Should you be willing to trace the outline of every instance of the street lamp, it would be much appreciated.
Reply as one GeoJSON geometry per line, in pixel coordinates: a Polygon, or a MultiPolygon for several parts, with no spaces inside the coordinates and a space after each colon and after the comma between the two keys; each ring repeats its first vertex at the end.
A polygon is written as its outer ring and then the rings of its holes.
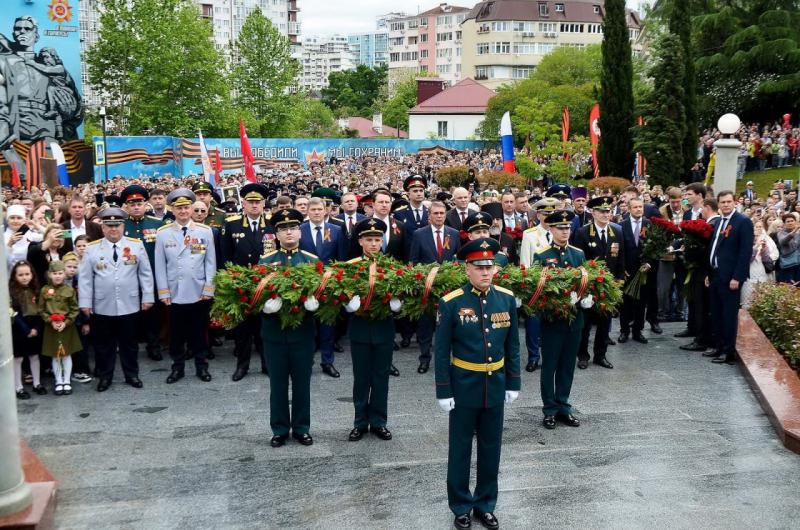
{"type": "Polygon", "coordinates": [[[731,191],[735,192],[739,151],[742,143],[732,136],[737,133],[741,125],[740,119],[735,114],[729,113],[720,117],[718,121],[718,129],[725,137],[721,138],[714,143],[716,154],[713,188],[716,194],[722,191],[731,191]]]}
{"type": "Polygon", "coordinates": [[[101,123],[103,139],[104,163],[104,167],[105,181],[109,182],[108,161],[107,132],[106,119],[106,108],[102,105],[99,110],[99,115],[101,118],[101,123]]]}

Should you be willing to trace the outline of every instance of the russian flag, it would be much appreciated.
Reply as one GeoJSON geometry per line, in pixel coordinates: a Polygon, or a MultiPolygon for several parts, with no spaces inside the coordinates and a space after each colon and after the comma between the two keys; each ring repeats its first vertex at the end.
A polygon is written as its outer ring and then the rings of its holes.
{"type": "Polygon", "coordinates": [[[204,180],[211,185],[212,189],[216,187],[215,176],[214,170],[211,165],[210,159],[202,134],[201,130],[198,130],[199,138],[199,143],[201,155],[201,160],[204,176],[204,180]]]}
{"type": "Polygon", "coordinates": [[[50,148],[51,152],[56,162],[59,182],[60,185],[65,186],[69,186],[70,184],[67,168],[64,152],[57,143],[51,141],[50,148]]]}
{"type": "Polygon", "coordinates": [[[500,128],[501,143],[502,149],[503,165],[504,171],[511,173],[516,173],[515,164],[513,138],[510,115],[509,111],[505,113],[501,119],[500,128]]]}

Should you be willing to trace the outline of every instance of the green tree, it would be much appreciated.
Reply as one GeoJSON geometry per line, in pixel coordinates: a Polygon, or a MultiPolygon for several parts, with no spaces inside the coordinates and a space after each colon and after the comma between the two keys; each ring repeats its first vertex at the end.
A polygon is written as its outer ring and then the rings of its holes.
{"type": "Polygon", "coordinates": [[[588,83],[599,84],[602,61],[601,49],[600,45],[591,45],[582,49],[570,47],[560,47],[544,56],[532,74],[531,79],[543,81],[550,85],[565,85],[577,87],[588,83]]]}
{"type": "Polygon", "coordinates": [[[684,64],[683,103],[685,114],[685,133],[683,141],[683,162],[681,166],[685,176],[697,160],[698,129],[697,116],[696,71],[694,63],[694,47],[692,41],[691,19],[690,12],[690,0],[673,0],[672,10],[669,21],[669,28],[671,32],[679,37],[682,49],[682,55],[684,64]]]}
{"type": "Polygon", "coordinates": [[[412,78],[397,84],[395,88],[395,93],[382,107],[383,121],[386,125],[404,130],[408,130],[409,123],[408,114],[408,110],[416,105],[417,97],[417,82],[412,78]]]}
{"type": "Polygon", "coordinates": [[[666,34],[654,45],[656,61],[650,74],[654,80],[654,89],[642,105],[642,113],[646,125],[634,129],[636,151],[642,151],[648,162],[648,171],[654,182],[664,185],[677,184],[683,175],[684,145],[686,134],[685,111],[683,106],[685,81],[685,62],[683,56],[683,48],[680,37],[672,34],[666,34]]]}
{"type": "Polygon", "coordinates": [[[288,92],[295,79],[298,69],[297,63],[291,56],[290,43],[257,7],[245,20],[234,48],[235,63],[231,78],[236,94],[236,103],[239,108],[249,110],[258,122],[257,132],[260,137],[286,136],[290,131],[290,125],[293,99],[288,92]]]}
{"type": "Polygon", "coordinates": [[[209,136],[225,134],[231,127],[231,104],[222,58],[213,45],[211,26],[199,17],[196,5],[186,0],[103,0],[99,40],[87,53],[90,83],[106,97],[109,116],[115,132],[131,134],[151,133],[184,136],[195,135],[200,128],[209,136]]]}
{"type": "Polygon", "coordinates": [[[343,135],[331,110],[319,100],[313,99],[304,94],[294,95],[290,104],[291,112],[288,129],[287,137],[314,138],[329,138],[342,137],[343,135]]]}
{"type": "Polygon", "coordinates": [[[328,80],[329,86],[322,89],[322,100],[337,116],[342,117],[355,115],[369,118],[377,109],[376,105],[385,91],[388,70],[385,65],[371,68],[360,64],[355,70],[347,70],[330,73],[328,80]]]}
{"type": "Polygon", "coordinates": [[[632,173],[633,159],[633,144],[630,128],[634,125],[633,76],[632,56],[624,0],[606,0],[603,28],[601,85],[599,101],[600,111],[599,127],[602,135],[598,146],[598,161],[603,175],[627,178],[632,173]]]}

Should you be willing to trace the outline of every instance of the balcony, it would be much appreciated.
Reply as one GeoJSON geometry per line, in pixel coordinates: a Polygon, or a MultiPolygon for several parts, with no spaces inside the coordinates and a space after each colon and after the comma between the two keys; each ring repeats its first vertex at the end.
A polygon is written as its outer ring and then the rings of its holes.
{"type": "Polygon", "coordinates": [[[477,29],[477,33],[480,34],[486,34],[490,32],[490,28],[487,26],[482,26],[477,29]]]}
{"type": "Polygon", "coordinates": [[[301,23],[299,22],[289,22],[288,25],[288,34],[291,35],[299,35],[301,32],[301,23]]]}

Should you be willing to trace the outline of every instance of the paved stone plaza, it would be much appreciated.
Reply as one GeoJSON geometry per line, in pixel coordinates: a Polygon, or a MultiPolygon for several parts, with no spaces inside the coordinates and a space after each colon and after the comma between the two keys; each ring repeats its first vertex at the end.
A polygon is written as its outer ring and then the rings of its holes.
{"type": "MultiPolygon", "coordinates": [[[[433,373],[418,376],[415,348],[397,351],[394,362],[403,375],[391,379],[389,425],[395,439],[386,443],[369,434],[357,444],[346,441],[352,422],[350,354],[338,355],[339,381],[322,375],[316,365],[312,385],[312,432],[315,444],[307,449],[292,441],[277,450],[269,446],[267,377],[252,373],[238,384],[229,380],[234,367],[230,340],[211,363],[212,383],[202,384],[187,367],[187,378],[172,386],[165,385],[169,362],[142,361],[143,390],[134,390],[118,380],[106,394],[97,394],[93,385],[76,385],[73,397],[36,396],[19,404],[21,432],[59,481],[57,523],[60,528],[78,529],[369,528],[450,528],[453,520],[446,501],[447,418],[434,401],[433,373]]],[[[538,373],[524,373],[521,398],[507,410],[497,514],[503,528],[790,528],[800,519],[800,457],[783,448],[737,367],[712,365],[706,358],[677,349],[676,325],[666,325],[662,337],[651,335],[649,345],[630,343],[608,349],[614,371],[593,366],[576,374],[572,399],[583,426],[546,431],[541,425],[538,373]]]]}

